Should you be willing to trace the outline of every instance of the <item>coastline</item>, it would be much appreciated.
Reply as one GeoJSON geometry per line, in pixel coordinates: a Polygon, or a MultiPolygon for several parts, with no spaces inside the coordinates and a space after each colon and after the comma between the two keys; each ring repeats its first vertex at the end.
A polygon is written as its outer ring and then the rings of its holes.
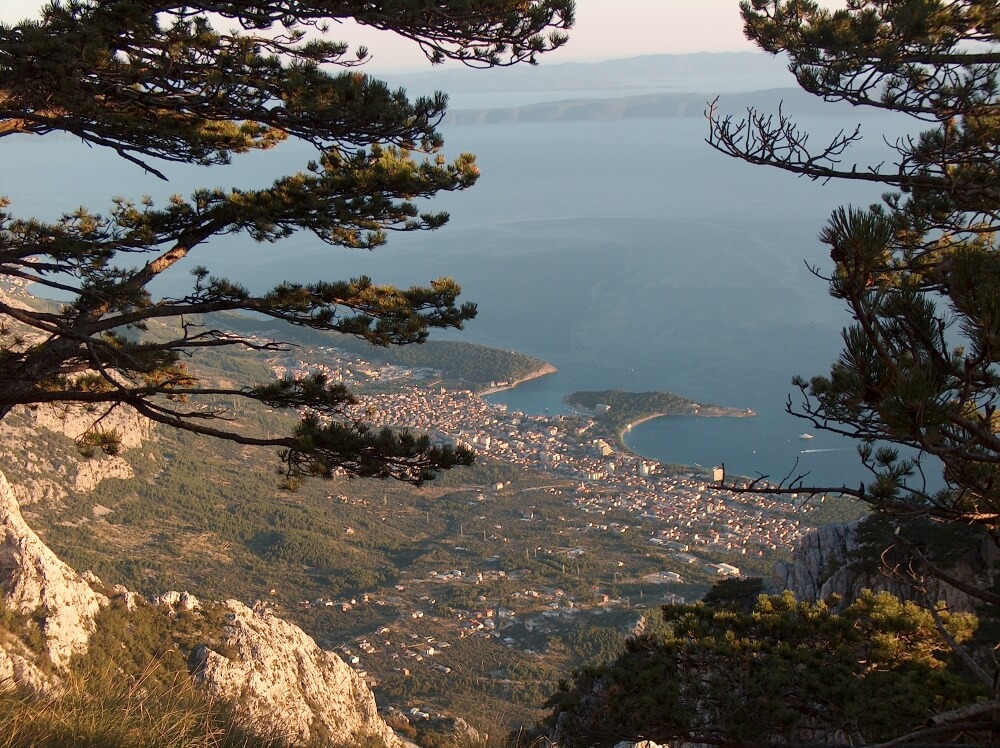
{"type": "Polygon", "coordinates": [[[624,434],[631,430],[634,427],[655,419],[680,414],[674,413],[655,413],[640,417],[636,420],[626,425],[626,427],[618,431],[618,439],[624,443],[624,434]]]}
{"type": "Polygon", "coordinates": [[[654,419],[677,416],[687,416],[701,418],[740,418],[757,416],[752,409],[743,410],[722,406],[694,404],[688,412],[679,411],[654,413],[642,416],[631,422],[617,431],[617,441],[623,450],[640,457],[642,456],[632,450],[625,442],[625,435],[635,427],[654,419]]]}
{"type": "Polygon", "coordinates": [[[625,437],[640,425],[657,419],[672,416],[684,416],[698,418],[743,418],[757,416],[752,408],[740,408],[695,402],[669,392],[628,392],[617,390],[572,393],[564,397],[564,402],[578,412],[591,418],[617,450],[636,457],[648,458],[629,446],[625,437]],[[601,412],[597,412],[601,402],[605,404],[601,412]]]}
{"type": "Polygon", "coordinates": [[[521,384],[558,372],[557,368],[551,364],[546,362],[544,365],[533,371],[524,377],[505,384],[492,386],[478,392],[477,393],[480,397],[484,397],[501,392],[513,389],[521,384]]]}

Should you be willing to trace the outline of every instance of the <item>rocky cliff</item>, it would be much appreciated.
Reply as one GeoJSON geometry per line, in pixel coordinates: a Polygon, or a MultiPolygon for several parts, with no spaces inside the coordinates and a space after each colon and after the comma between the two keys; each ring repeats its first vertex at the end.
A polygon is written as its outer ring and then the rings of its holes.
{"type": "MultiPolygon", "coordinates": [[[[835,524],[820,528],[804,536],[794,550],[790,562],[776,562],[775,567],[773,585],[775,589],[792,591],[797,599],[813,601],[824,599],[835,593],[845,595],[856,585],[853,579],[848,577],[847,570],[851,563],[851,554],[858,549],[854,524],[835,524]]],[[[858,579],[856,583],[869,586],[882,580],[870,579],[866,575],[864,579],[858,579]]]]}
{"type": "MultiPolygon", "coordinates": [[[[74,656],[85,653],[111,597],[117,615],[138,615],[141,606],[153,606],[171,617],[184,618],[185,637],[193,630],[204,639],[187,641],[192,681],[207,693],[235,704],[245,726],[293,744],[356,744],[396,746],[403,744],[377,713],[374,696],[364,681],[334,653],[324,651],[300,629],[260,607],[252,609],[236,601],[203,604],[187,593],[167,593],[149,602],[121,587],[107,589],[93,573],[78,573],[56,557],[26,522],[21,505],[39,512],[79,494],[89,492],[107,477],[128,478],[133,474],[127,461],[117,456],[80,460],[72,440],[92,423],[93,415],[79,410],[40,409],[15,413],[0,422],[0,581],[0,689],[14,687],[50,697],[58,697],[74,656]],[[7,472],[18,477],[8,482],[7,472]]],[[[120,433],[122,448],[138,447],[150,432],[136,414],[123,410],[101,424],[120,433]]],[[[171,639],[164,647],[176,646],[180,637],[171,639]]]]}
{"type": "Polygon", "coordinates": [[[349,743],[394,745],[399,741],[378,714],[374,696],[362,678],[336,655],[321,649],[299,628],[271,614],[267,608],[259,605],[252,609],[234,600],[228,600],[222,639],[225,655],[204,643],[192,653],[191,663],[195,682],[207,692],[239,705],[241,717],[248,727],[264,726],[292,744],[300,744],[319,739],[337,745],[349,743]]]}
{"type": "Polygon", "coordinates": [[[97,613],[108,601],[105,596],[95,592],[81,576],[57,558],[24,521],[19,505],[5,476],[0,472],[0,590],[5,608],[39,622],[46,657],[58,669],[65,669],[74,654],[85,652],[97,613]]]}
{"type": "Polygon", "coordinates": [[[363,679],[334,653],[324,651],[298,627],[277,617],[261,606],[252,609],[232,599],[221,604],[204,604],[188,593],[167,592],[148,603],[120,586],[103,594],[101,580],[86,571],[82,576],[62,562],[26,524],[7,478],[0,472],[0,599],[4,610],[13,612],[17,624],[13,628],[0,626],[0,684],[56,697],[73,655],[86,653],[101,608],[109,603],[109,596],[121,599],[125,614],[144,604],[163,608],[172,617],[186,613],[185,628],[199,630],[206,640],[192,647],[189,662],[194,684],[208,694],[236,705],[240,722],[249,729],[284,740],[288,745],[358,743],[391,746],[403,745],[377,712],[374,696],[363,679]],[[40,634],[41,646],[32,648],[25,642],[40,634]],[[226,610],[222,617],[217,613],[220,605],[226,610]],[[212,615],[201,613],[212,606],[212,615]]]}
{"type": "MultiPolygon", "coordinates": [[[[902,553],[889,551],[890,542],[875,544],[863,542],[859,534],[860,522],[848,524],[834,524],[820,528],[804,536],[794,551],[790,563],[777,562],[772,585],[777,590],[791,590],[800,601],[820,601],[838,594],[845,602],[855,599],[862,590],[887,591],[902,599],[913,599],[914,590],[902,573],[895,574],[889,569],[899,561],[898,569],[906,569],[902,553]]],[[[973,550],[959,555],[951,554],[943,565],[948,574],[983,588],[989,588],[991,570],[998,559],[996,546],[984,538],[973,550]]],[[[974,611],[975,604],[968,595],[941,581],[928,576],[924,581],[928,598],[945,602],[952,611],[974,611]]]]}
{"type": "Polygon", "coordinates": [[[0,421],[0,462],[10,482],[10,486],[22,508],[37,504],[48,506],[57,505],[71,493],[85,493],[93,490],[106,478],[133,478],[132,466],[122,457],[101,454],[90,459],[82,459],[74,441],[100,418],[101,428],[119,434],[121,450],[139,447],[151,434],[151,424],[129,408],[118,408],[107,414],[90,412],[79,406],[20,408],[0,421]]]}

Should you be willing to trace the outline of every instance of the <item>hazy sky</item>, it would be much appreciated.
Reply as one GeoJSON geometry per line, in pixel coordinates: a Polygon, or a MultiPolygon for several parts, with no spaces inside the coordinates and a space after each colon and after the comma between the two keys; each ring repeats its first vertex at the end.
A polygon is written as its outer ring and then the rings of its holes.
{"type": "MultiPolygon", "coordinates": [[[[752,48],[742,35],[737,0],[577,0],[577,22],[566,47],[550,58],[554,61],[611,59],[645,54],[743,50],[752,48]]],[[[374,57],[372,67],[389,69],[426,64],[413,44],[389,35],[345,25],[341,29],[334,28],[332,35],[353,44],[365,44],[374,57]]],[[[0,21],[10,22],[32,15],[44,4],[42,0],[0,0],[0,21]]]]}

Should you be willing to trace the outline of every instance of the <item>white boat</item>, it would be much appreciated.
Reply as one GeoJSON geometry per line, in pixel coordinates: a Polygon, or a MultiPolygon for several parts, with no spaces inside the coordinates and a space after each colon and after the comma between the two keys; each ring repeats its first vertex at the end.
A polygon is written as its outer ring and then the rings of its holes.
{"type": "Polygon", "coordinates": [[[799,436],[799,438],[804,440],[813,439],[814,437],[812,434],[808,433],[804,433],[799,436]]]}

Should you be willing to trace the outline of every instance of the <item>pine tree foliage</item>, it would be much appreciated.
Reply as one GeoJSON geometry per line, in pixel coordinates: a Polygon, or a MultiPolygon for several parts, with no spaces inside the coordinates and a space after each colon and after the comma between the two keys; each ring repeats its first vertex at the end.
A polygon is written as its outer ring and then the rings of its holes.
{"type": "MultiPolygon", "coordinates": [[[[751,112],[741,121],[710,107],[710,145],[732,156],[818,180],[843,179],[885,184],[889,190],[879,205],[837,208],[820,235],[834,264],[828,280],[831,294],[844,302],[855,321],[843,331],[843,351],[827,376],[793,380],[803,397],[788,409],[824,429],[860,439],[860,454],[873,477],[859,487],[818,487],[802,475],[775,490],[839,490],[898,517],[921,517],[979,525],[1000,543],[1000,369],[1000,260],[996,233],[1000,225],[1000,108],[997,74],[1000,70],[1000,8],[994,0],[851,0],[833,10],[810,0],[752,0],[741,4],[747,36],[767,52],[788,54],[790,69],[804,90],[826,99],[900,114],[923,131],[895,141],[893,163],[849,167],[850,146],[862,138],[861,128],[847,129],[817,148],[786,113],[751,112]],[[924,471],[942,466],[945,489],[931,490],[924,471]]],[[[980,598],[994,606],[1000,599],[980,589],[980,598]]]]}
{"type": "Polygon", "coordinates": [[[116,440],[100,428],[103,414],[126,404],[155,422],[252,445],[279,447],[288,478],[343,469],[355,475],[394,477],[419,483],[438,470],[472,461],[469,451],[431,445],[426,437],[371,429],[347,413],[354,396],[323,378],[226,388],[206,386],[185,366],[184,357],[198,349],[242,346],[268,351],[286,348],[278,341],[263,342],[190,322],[203,313],[242,310],[301,326],[364,338],[378,345],[421,343],[432,328],[459,328],[476,314],[474,304],[458,302],[459,286],[448,277],[407,289],[375,284],[370,278],[303,284],[283,283],[264,293],[252,293],[237,281],[215,277],[199,267],[187,296],[155,299],[148,285],[187,256],[206,258],[214,238],[233,233],[257,242],[276,242],[304,230],[333,247],[373,249],[386,242],[390,232],[434,230],[446,223],[447,214],[419,211],[417,200],[473,186],[480,172],[469,153],[446,162],[437,128],[447,108],[444,94],[412,99],[360,71],[369,54],[328,38],[332,26],[345,18],[412,39],[433,63],[450,59],[485,67],[537,62],[538,55],[562,45],[573,20],[573,0],[388,0],[384,2],[66,0],[47,4],[39,18],[0,28],[0,137],[65,133],[112,152],[163,179],[162,162],[223,165],[237,155],[294,139],[314,146],[316,158],[264,189],[201,189],[158,205],[118,197],[104,213],[80,206],[52,222],[17,216],[7,201],[0,203],[0,277],[74,298],[57,311],[41,311],[0,300],[0,418],[18,405],[81,403],[94,411],[94,428],[80,440],[85,449],[115,450],[116,440]],[[219,407],[198,408],[200,400],[221,397],[252,400],[307,413],[294,434],[269,439],[241,433],[219,407]],[[180,334],[166,341],[143,334],[151,320],[180,320],[180,334]]]}
{"type": "MultiPolygon", "coordinates": [[[[761,595],[749,611],[739,601],[734,605],[697,604],[665,607],[665,631],[645,634],[629,641],[625,653],[612,663],[583,670],[552,699],[555,734],[562,746],[612,746],[623,740],[739,747],[777,745],[798,746],[944,744],[977,740],[991,734],[997,701],[974,702],[984,692],[955,673],[952,654],[939,635],[931,613],[885,593],[866,593],[839,613],[825,604],[799,603],[788,593],[778,596],[761,595]]],[[[942,617],[941,624],[958,641],[970,636],[976,623],[972,615],[942,617]]]]}
{"type": "MultiPolygon", "coordinates": [[[[884,691],[869,695],[890,718],[907,717],[900,729],[864,733],[854,744],[890,739],[889,744],[990,743],[1000,723],[994,625],[1000,604],[995,585],[997,551],[1000,546],[1000,257],[996,238],[1000,222],[1000,99],[1000,7],[995,0],[851,0],[833,5],[805,0],[751,0],[741,3],[746,35],[766,52],[785,55],[800,88],[823,99],[895,114],[915,134],[888,142],[895,152],[885,163],[851,165],[851,147],[863,138],[861,127],[847,128],[817,145],[782,108],[776,114],[751,110],[742,119],[727,115],[711,104],[709,144],[727,155],[821,181],[840,179],[886,185],[881,203],[836,208],[818,238],[828,249],[833,268],[826,278],[831,295],[843,301],[854,321],[842,332],[843,350],[827,375],[793,379],[801,397],[788,401],[788,410],[818,428],[855,438],[870,479],[857,486],[816,486],[803,474],[773,486],[760,478],[748,487],[757,492],[841,492],[866,502],[881,517],[868,528],[881,530],[877,556],[882,570],[930,613],[939,637],[965,672],[987,690],[978,700],[967,694],[953,703],[934,703],[923,727],[907,707],[921,702],[918,692],[887,703],[884,691]],[[947,631],[938,594],[947,587],[975,602],[984,626],[975,639],[965,642],[947,631]]],[[[934,697],[945,700],[958,693],[929,677],[934,697]]],[[[879,688],[904,687],[908,676],[898,672],[879,688]]]]}

